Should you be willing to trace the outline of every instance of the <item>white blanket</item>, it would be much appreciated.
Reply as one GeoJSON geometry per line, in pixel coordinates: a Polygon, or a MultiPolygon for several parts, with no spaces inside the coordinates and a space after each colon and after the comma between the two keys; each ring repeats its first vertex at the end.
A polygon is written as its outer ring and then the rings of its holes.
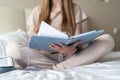
{"type": "Polygon", "coordinates": [[[46,70],[36,71],[31,71],[17,70],[10,72],[2,74],[0,74],[0,80],[120,80],[120,61],[109,61],[111,62],[97,63],[96,63],[88,65],[81,66],[73,68],[67,70],[59,71],[46,70]]]}

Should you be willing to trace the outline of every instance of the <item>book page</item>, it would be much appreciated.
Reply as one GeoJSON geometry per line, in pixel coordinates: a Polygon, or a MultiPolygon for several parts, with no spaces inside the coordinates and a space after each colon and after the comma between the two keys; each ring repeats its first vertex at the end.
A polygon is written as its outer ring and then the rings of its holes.
{"type": "Polygon", "coordinates": [[[0,58],[0,67],[7,67],[14,66],[13,62],[11,57],[2,57],[4,58],[0,58]]]}
{"type": "Polygon", "coordinates": [[[68,38],[68,36],[64,33],[56,29],[50,25],[43,21],[42,20],[39,31],[38,32],[38,36],[51,36],[58,37],[62,37],[65,38],[63,37],[68,38]]]}

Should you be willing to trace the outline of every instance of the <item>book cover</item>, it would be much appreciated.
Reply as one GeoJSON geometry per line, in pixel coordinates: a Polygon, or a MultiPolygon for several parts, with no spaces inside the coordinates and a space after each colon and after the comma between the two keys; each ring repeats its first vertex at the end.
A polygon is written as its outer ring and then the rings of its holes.
{"type": "Polygon", "coordinates": [[[0,67],[0,74],[7,72],[14,70],[15,70],[17,69],[13,66],[9,67],[0,67]]]}
{"type": "Polygon", "coordinates": [[[78,40],[80,40],[80,44],[88,43],[89,42],[93,40],[104,32],[104,30],[99,30],[97,31],[95,30],[84,33],[70,37],[69,37],[64,33],[59,31],[53,27],[43,21],[42,22],[37,36],[32,36],[29,42],[29,48],[36,49],[45,50],[49,50],[47,51],[51,50],[49,46],[51,43],[58,44],[58,43],[62,43],[66,45],[69,45],[73,43],[78,40]]]}

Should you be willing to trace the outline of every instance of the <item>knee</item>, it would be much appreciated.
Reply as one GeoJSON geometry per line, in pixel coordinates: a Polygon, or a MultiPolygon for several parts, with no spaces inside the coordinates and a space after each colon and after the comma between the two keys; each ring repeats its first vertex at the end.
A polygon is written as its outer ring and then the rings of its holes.
{"type": "Polygon", "coordinates": [[[6,49],[6,54],[7,56],[11,56],[13,59],[15,66],[15,67],[19,68],[23,68],[26,67],[26,61],[25,63],[26,59],[23,58],[26,56],[21,55],[21,48],[17,42],[11,42],[7,44],[6,49]]]}
{"type": "Polygon", "coordinates": [[[100,36],[100,40],[104,41],[109,47],[114,48],[115,44],[115,42],[113,38],[110,34],[104,34],[100,36]]]}

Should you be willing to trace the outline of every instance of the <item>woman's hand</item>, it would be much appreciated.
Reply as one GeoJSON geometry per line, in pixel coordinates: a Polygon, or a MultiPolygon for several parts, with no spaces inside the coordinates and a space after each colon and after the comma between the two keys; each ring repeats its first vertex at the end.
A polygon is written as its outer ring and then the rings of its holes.
{"type": "Polygon", "coordinates": [[[73,54],[77,51],[77,48],[76,48],[79,43],[80,45],[80,41],[76,41],[76,42],[69,46],[67,46],[61,43],[57,44],[53,44],[53,43],[50,45],[48,46],[55,51],[56,51],[66,56],[69,56],[73,54]]]}

